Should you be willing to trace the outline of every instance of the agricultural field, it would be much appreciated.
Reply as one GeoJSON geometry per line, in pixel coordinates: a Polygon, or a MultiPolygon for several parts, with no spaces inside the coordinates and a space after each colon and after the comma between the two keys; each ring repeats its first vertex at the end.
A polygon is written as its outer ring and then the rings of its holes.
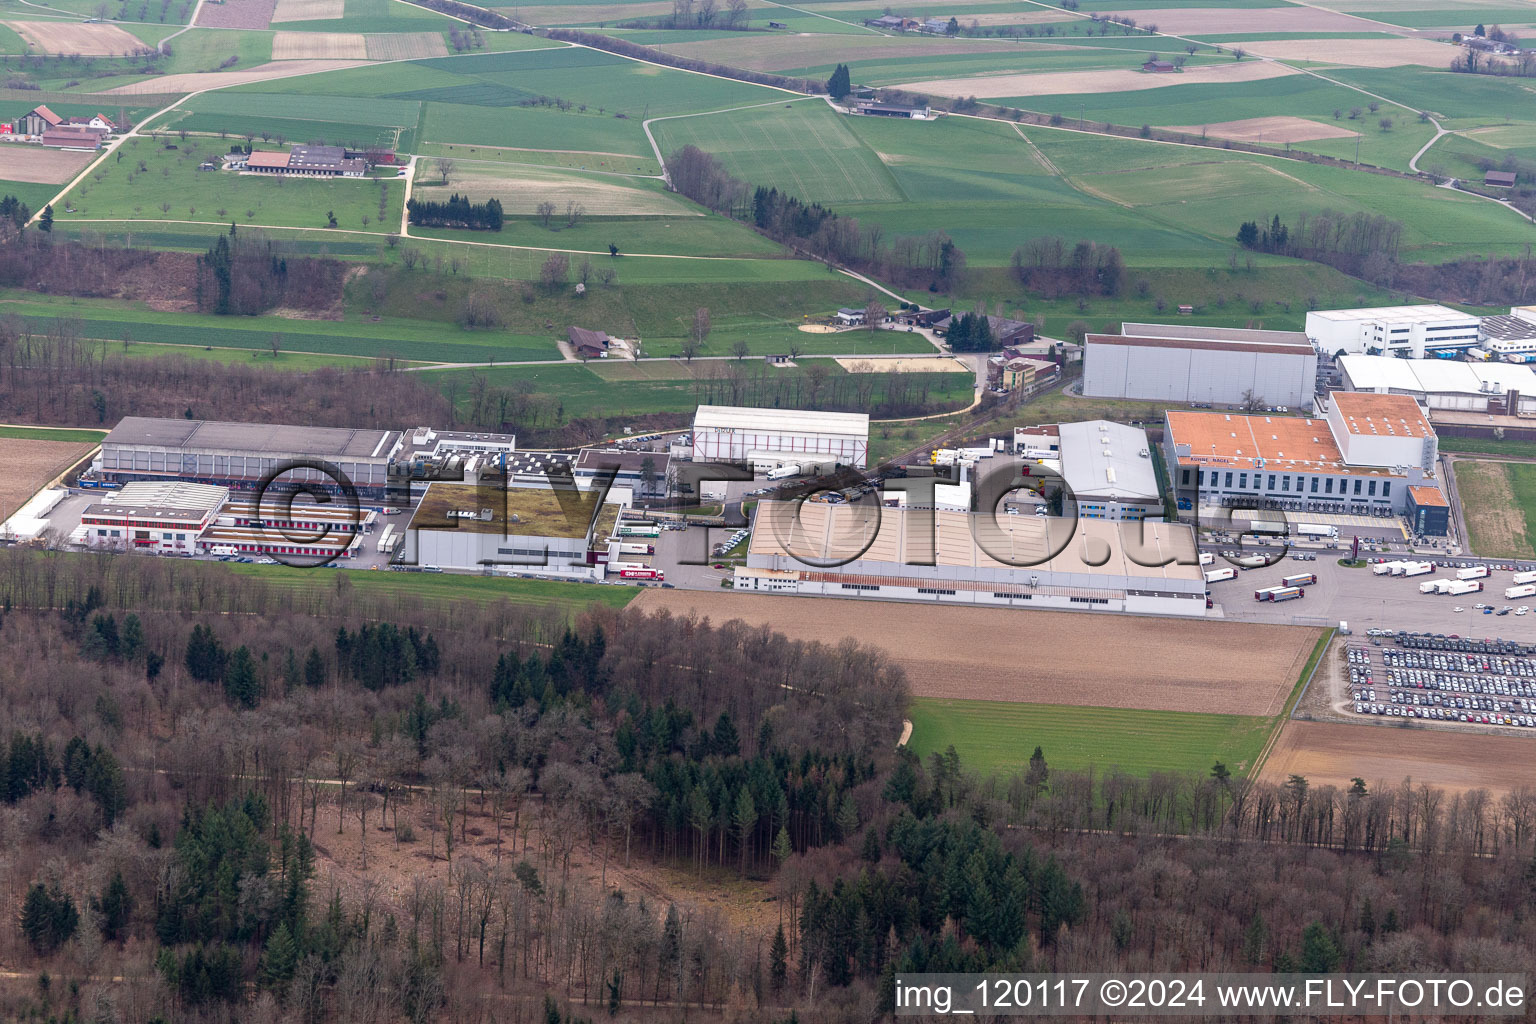
{"type": "Polygon", "coordinates": [[[835,599],[722,593],[706,595],[668,591],[646,593],[640,602],[648,611],[664,607],[678,615],[693,610],[717,620],[740,619],[751,625],[767,624],[795,638],[835,644],[847,635],[882,649],[907,670],[913,696],[952,701],[976,701],[1270,717],[1280,713],[1318,639],[1319,631],[1311,628],[1000,609],[845,601],[835,599]],[[1228,663],[1208,656],[1213,646],[1244,651],[1244,672],[1235,677],[1228,663]],[[931,642],[946,635],[974,638],[961,646],[931,642]],[[1052,638],[1048,647],[1036,642],[1042,635],[1052,638]]]}
{"type": "Polygon", "coordinates": [[[234,137],[283,138],[293,142],[324,142],[361,146],[384,145],[410,149],[421,112],[420,102],[348,96],[310,95],[295,96],[217,91],[189,97],[153,123],[159,128],[234,137]]]}
{"type": "MultiPolygon", "coordinates": [[[[575,613],[594,603],[616,608],[623,607],[633,599],[638,587],[607,587],[569,582],[480,577],[452,574],[435,574],[380,571],[376,572],[347,572],[344,578],[361,591],[392,597],[404,602],[471,602],[480,604],[505,601],[513,605],[554,606],[575,613]]],[[[333,588],[338,584],[335,575],[299,568],[230,563],[227,568],[231,573],[259,577],[270,586],[301,591],[333,588]]]]}
{"type": "Polygon", "coordinates": [[[2,23],[21,37],[32,52],[42,54],[78,54],[84,56],[123,56],[144,48],[144,42],[120,27],[108,24],[90,24],[56,21],[30,21],[8,20],[2,23]]]}
{"type": "Polygon", "coordinates": [[[1480,555],[1494,557],[1536,558],[1536,464],[1505,462],[1479,459],[1461,458],[1454,463],[1455,478],[1472,551],[1480,555]]]}
{"type": "Polygon", "coordinates": [[[49,149],[23,144],[0,145],[0,180],[48,184],[64,184],[90,162],[92,155],[84,152],[49,149]]]}
{"type": "Polygon", "coordinates": [[[981,775],[1010,774],[1024,770],[1035,747],[1040,747],[1051,769],[1102,773],[1115,769],[1140,776],[1156,772],[1205,773],[1219,760],[1240,777],[1252,769],[1275,726],[1274,719],[1264,717],[966,700],[914,699],[910,713],[913,729],[909,744],[914,752],[924,758],[954,745],[963,768],[981,775]]]}
{"type": "Polygon", "coordinates": [[[0,485],[0,522],[9,517],[47,483],[82,459],[97,444],[97,439],[77,440],[40,438],[32,432],[12,431],[0,435],[0,461],[8,468],[0,485]]]}
{"type": "Polygon", "coordinates": [[[1497,796],[1531,784],[1529,737],[1430,729],[1404,730],[1387,726],[1287,720],[1263,766],[1260,777],[1280,784],[1293,774],[1303,775],[1313,786],[1330,785],[1347,790],[1355,777],[1363,778],[1371,791],[1395,787],[1409,780],[1415,785],[1425,782],[1454,794],[1482,788],[1497,796]]]}
{"type": "Polygon", "coordinates": [[[55,213],[57,219],[194,223],[227,227],[231,220],[252,225],[325,228],[331,213],[346,230],[398,231],[404,183],[387,179],[288,179],[198,169],[200,162],[218,161],[229,145],[217,139],[189,138],[172,145],[138,137],[127,140],[117,151],[122,157],[109,159],[70,192],[55,213]]]}

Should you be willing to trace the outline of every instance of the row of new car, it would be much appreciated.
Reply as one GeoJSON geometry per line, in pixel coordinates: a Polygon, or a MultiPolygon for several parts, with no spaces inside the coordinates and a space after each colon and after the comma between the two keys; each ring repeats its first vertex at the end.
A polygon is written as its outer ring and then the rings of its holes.
{"type": "Polygon", "coordinates": [[[1528,660],[1502,655],[1477,655],[1460,652],[1438,653],[1385,649],[1381,652],[1383,663],[1389,667],[1417,669],[1436,669],[1455,672],[1489,673],[1497,675],[1536,678],[1536,664],[1528,660]]]}
{"type": "Polygon", "coordinates": [[[1480,638],[1462,637],[1457,634],[1440,634],[1371,628],[1367,630],[1367,636],[1395,641],[1403,647],[1418,650],[1453,651],[1531,656],[1536,650],[1533,646],[1497,638],[1480,638]]]}
{"type": "Polygon", "coordinates": [[[1536,698],[1536,683],[1503,679],[1484,679],[1426,670],[1386,669],[1385,678],[1389,684],[1423,690],[1536,698]]]}

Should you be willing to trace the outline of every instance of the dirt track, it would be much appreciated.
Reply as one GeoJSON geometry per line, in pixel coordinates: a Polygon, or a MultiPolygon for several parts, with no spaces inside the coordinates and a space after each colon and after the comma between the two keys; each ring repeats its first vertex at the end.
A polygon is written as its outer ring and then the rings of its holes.
{"type": "Polygon", "coordinates": [[[1502,736],[1375,725],[1290,721],[1286,722],[1261,774],[1265,780],[1283,782],[1291,773],[1305,776],[1312,785],[1330,784],[1346,789],[1357,775],[1373,789],[1398,786],[1405,778],[1427,782],[1451,792],[1482,788],[1500,792],[1523,786],[1536,786],[1536,737],[1502,736]]]}
{"type": "Polygon", "coordinates": [[[1279,714],[1319,634],[1311,628],[1137,617],[1087,613],[1043,612],[817,598],[649,589],[636,600],[638,608],[767,625],[793,638],[835,643],[848,636],[884,649],[906,669],[914,696],[1256,715],[1279,714]]]}

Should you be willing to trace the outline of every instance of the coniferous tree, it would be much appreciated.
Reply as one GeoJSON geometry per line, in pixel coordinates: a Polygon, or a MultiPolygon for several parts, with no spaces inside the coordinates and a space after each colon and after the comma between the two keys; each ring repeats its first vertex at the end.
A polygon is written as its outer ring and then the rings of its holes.
{"type": "Polygon", "coordinates": [[[109,941],[117,941],[123,938],[131,919],[134,902],[120,870],[116,871],[98,898],[94,899],[92,905],[98,917],[99,927],[103,938],[109,941]]]}
{"type": "Polygon", "coordinates": [[[835,100],[841,100],[851,92],[851,78],[849,69],[846,64],[838,64],[826,84],[828,95],[835,100]]]}

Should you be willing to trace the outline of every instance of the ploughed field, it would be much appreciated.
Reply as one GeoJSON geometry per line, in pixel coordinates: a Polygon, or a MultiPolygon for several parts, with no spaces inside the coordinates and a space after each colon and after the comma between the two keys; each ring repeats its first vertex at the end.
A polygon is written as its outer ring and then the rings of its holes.
{"type": "Polygon", "coordinates": [[[94,445],[90,443],[0,437],[0,462],[7,469],[0,477],[0,520],[7,518],[48,482],[86,455],[94,445]]]}
{"type": "Polygon", "coordinates": [[[637,599],[639,608],[766,625],[793,638],[836,644],[846,636],[883,649],[906,670],[912,695],[922,697],[1261,716],[1278,715],[1318,638],[1317,628],[1095,614],[953,607],[840,599],[648,589],[637,599]]]}
{"type": "Polygon", "coordinates": [[[1498,793],[1536,785],[1536,739],[1522,736],[1488,735],[1456,731],[1287,720],[1263,768],[1262,778],[1279,783],[1296,773],[1307,778],[1312,785],[1332,785],[1346,789],[1357,776],[1373,789],[1396,786],[1408,779],[1456,792],[1482,788],[1498,793]]]}

